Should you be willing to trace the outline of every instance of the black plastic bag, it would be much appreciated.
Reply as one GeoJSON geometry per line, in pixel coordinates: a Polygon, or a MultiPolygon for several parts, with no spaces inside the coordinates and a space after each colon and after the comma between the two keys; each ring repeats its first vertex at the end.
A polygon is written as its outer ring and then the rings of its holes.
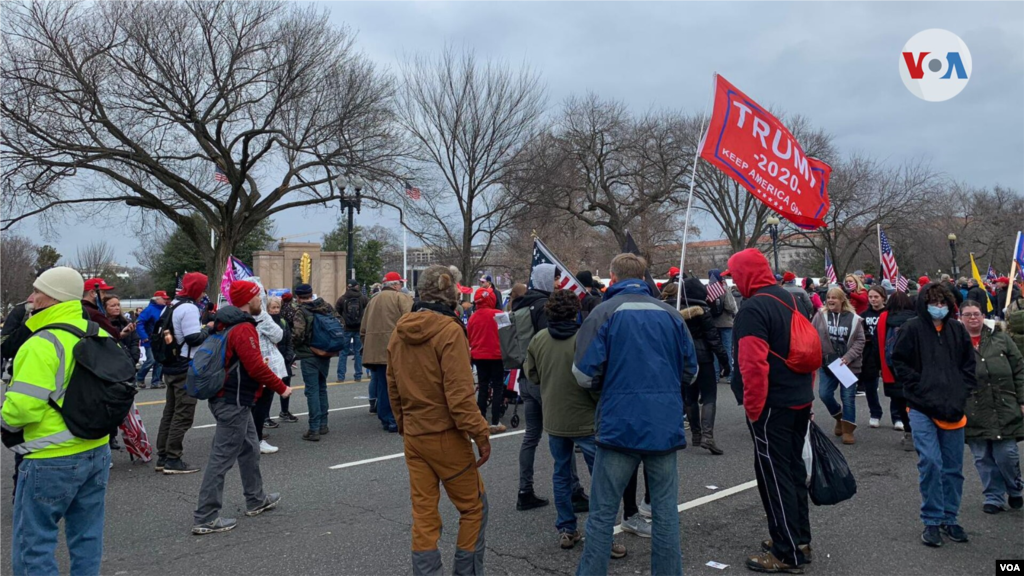
{"type": "Polygon", "coordinates": [[[809,425],[810,429],[809,433],[812,451],[812,468],[809,487],[810,500],[816,505],[820,506],[837,504],[851,498],[856,494],[857,488],[855,479],[843,455],[828,437],[812,420],[809,425]]]}

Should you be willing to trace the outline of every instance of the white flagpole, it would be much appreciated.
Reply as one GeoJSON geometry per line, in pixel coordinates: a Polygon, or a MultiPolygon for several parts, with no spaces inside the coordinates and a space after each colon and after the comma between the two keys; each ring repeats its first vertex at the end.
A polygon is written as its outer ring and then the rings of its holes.
{"type": "MultiPolygon", "coordinates": [[[[1008,291],[1006,301],[1004,307],[1004,311],[1007,311],[1012,301],[1012,297],[1014,285],[1016,278],[1016,268],[1017,264],[1016,259],[1016,251],[1011,260],[1011,266],[1009,278],[1010,282],[1007,288],[1008,291]]],[[[1018,232],[1016,240],[1014,244],[1015,251],[1017,247],[1024,239],[1022,236],[1022,232],[1018,232]]]]}
{"type": "MultiPolygon", "coordinates": [[[[885,279],[886,276],[884,263],[882,255],[881,241],[880,234],[880,222],[876,226],[876,230],[878,246],[878,250],[880,262],[880,268],[882,271],[882,279],[885,279]]],[[[881,282],[881,280],[878,281],[881,282]]]]}
{"type": "Polygon", "coordinates": [[[407,278],[406,279],[408,283],[408,276],[407,253],[407,230],[403,225],[403,278],[407,278]]]}
{"type": "Polygon", "coordinates": [[[676,302],[676,309],[679,310],[683,295],[683,290],[682,277],[685,271],[686,242],[692,208],[693,195],[695,180],[696,167],[699,160],[700,148],[704,135],[707,112],[709,106],[714,97],[717,79],[717,72],[713,76],[713,84],[711,94],[707,102],[702,116],[701,125],[699,136],[695,150],[695,154],[692,169],[688,200],[681,245],[681,252],[679,268],[680,272],[676,302]]]}

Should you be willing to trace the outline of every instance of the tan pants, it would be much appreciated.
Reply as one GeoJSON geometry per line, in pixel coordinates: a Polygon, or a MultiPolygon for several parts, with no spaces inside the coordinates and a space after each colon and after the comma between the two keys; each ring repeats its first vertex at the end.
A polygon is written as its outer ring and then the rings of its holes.
{"type": "Polygon", "coordinates": [[[487,515],[487,502],[482,479],[475,466],[475,456],[470,439],[456,430],[449,430],[442,433],[404,437],[406,462],[408,466],[413,519],[412,536],[412,562],[414,575],[441,575],[442,563],[437,546],[442,530],[442,522],[438,507],[440,496],[439,484],[443,484],[448,497],[461,515],[453,571],[453,575],[470,575],[483,574],[484,538],[487,515]]]}

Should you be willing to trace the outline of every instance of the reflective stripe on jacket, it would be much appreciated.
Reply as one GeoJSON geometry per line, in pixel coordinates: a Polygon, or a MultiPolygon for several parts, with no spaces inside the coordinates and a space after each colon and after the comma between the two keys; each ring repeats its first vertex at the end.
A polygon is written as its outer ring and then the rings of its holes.
{"type": "MultiPolygon", "coordinates": [[[[41,327],[56,323],[67,323],[85,330],[88,324],[84,318],[82,303],[76,300],[57,304],[36,313],[25,323],[34,333],[20,349],[14,361],[14,372],[2,410],[2,427],[9,432],[23,431],[25,441],[11,448],[31,459],[63,457],[87,451],[108,443],[108,436],[93,441],[77,438],[71,434],[59,412],[49,405],[50,399],[63,407],[65,391],[75,366],[72,350],[80,339],[64,330],[38,331],[41,327]]],[[[100,337],[109,337],[102,330],[100,337]]]]}

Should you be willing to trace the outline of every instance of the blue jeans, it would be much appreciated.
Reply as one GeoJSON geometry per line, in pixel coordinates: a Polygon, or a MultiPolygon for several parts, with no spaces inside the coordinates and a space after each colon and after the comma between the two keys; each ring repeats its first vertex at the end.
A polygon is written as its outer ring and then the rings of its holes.
{"type": "Polygon", "coordinates": [[[142,364],[137,372],[136,379],[137,383],[144,383],[146,376],[151,368],[153,372],[152,383],[160,382],[162,377],[162,364],[155,361],[152,351],[149,347],[146,347],[146,359],[142,364]]]}
{"type": "Polygon", "coordinates": [[[1020,497],[1024,489],[1019,462],[1019,453],[1016,441],[1012,438],[1006,438],[999,440],[992,440],[972,439],[967,441],[974,458],[976,467],[983,486],[984,504],[991,504],[1001,507],[1006,503],[1005,496],[1020,497]]]}
{"type": "Polygon", "coordinates": [[[370,373],[370,377],[371,381],[370,385],[371,389],[375,391],[375,396],[377,400],[377,415],[384,429],[389,429],[396,428],[397,425],[389,399],[387,379],[386,373],[387,369],[387,365],[371,365],[366,367],[370,373]]]}
{"type": "Polygon", "coordinates": [[[12,532],[12,570],[15,575],[59,574],[58,565],[54,553],[57,546],[60,520],[64,519],[66,537],[70,559],[70,573],[76,576],[100,575],[103,539],[105,500],[111,458],[109,446],[104,445],[91,450],[70,456],[40,459],[25,459],[20,467],[13,511],[12,532]]]}
{"type": "Polygon", "coordinates": [[[345,329],[344,336],[344,346],[339,355],[339,361],[337,371],[338,381],[344,381],[347,364],[347,358],[350,354],[354,356],[354,375],[355,379],[359,380],[363,377],[362,354],[362,344],[359,330],[351,331],[345,329]]]}
{"type": "Polygon", "coordinates": [[[597,446],[594,465],[589,517],[587,521],[585,546],[577,571],[577,576],[588,576],[608,573],[614,526],[623,492],[638,464],[642,461],[646,470],[650,485],[652,516],[651,571],[654,576],[682,575],[682,561],[679,529],[677,452],[662,455],[646,455],[613,451],[597,446]]]}
{"type": "Polygon", "coordinates": [[[842,420],[856,424],[856,385],[847,387],[842,385],[838,379],[824,366],[819,372],[819,396],[831,416],[842,413],[842,420]],[[835,399],[836,388],[840,388],[841,406],[835,399]]]}
{"type": "Polygon", "coordinates": [[[910,408],[909,417],[912,428],[912,435],[919,458],[918,466],[920,491],[922,497],[921,518],[925,526],[935,526],[956,524],[960,505],[964,478],[963,474],[964,428],[953,430],[942,430],[927,415],[910,408]]]}
{"type": "MultiPolygon", "coordinates": [[[[732,369],[734,364],[733,359],[732,338],[733,328],[718,328],[722,344],[726,350],[730,365],[730,369],[732,369]]],[[[715,356],[714,361],[716,376],[721,373],[721,368],[717,356],[715,356]]]]}
{"type": "Polygon", "coordinates": [[[575,483],[572,465],[575,457],[574,446],[580,447],[589,470],[592,475],[596,448],[593,435],[582,437],[566,437],[549,435],[549,447],[554,460],[553,483],[555,505],[557,513],[556,528],[558,532],[575,532],[577,528],[577,519],[573,509],[572,498],[575,483]]]}
{"type": "Polygon", "coordinates": [[[309,428],[309,432],[319,432],[320,428],[328,426],[328,413],[329,405],[327,393],[327,377],[330,365],[330,358],[324,357],[313,357],[300,360],[300,365],[304,386],[304,395],[307,401],[309,428]]]}

